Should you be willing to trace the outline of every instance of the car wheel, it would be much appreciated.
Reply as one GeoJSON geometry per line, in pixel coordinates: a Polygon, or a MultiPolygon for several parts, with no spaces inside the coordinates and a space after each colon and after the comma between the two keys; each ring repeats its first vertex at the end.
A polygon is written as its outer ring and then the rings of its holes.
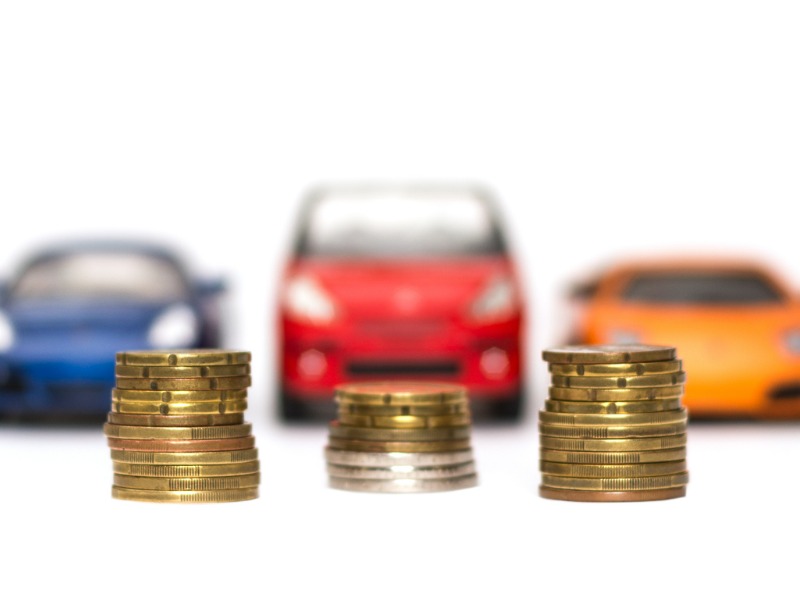
{"type": "Polygon", "coordinates": [[[518,421],[522,415],[523,393],[521,393],[511,398],[495,403],[493,410],[493,415],[497,420],[508,421],[518,421]]]}
{"type": "Polygon", "coordinates": [[[288,393],[281,385],[278,392],[279,408],[279,415],[282,420],[287,421],[300,421],[307,419],[305,409],[302,403],[288,393]]]}

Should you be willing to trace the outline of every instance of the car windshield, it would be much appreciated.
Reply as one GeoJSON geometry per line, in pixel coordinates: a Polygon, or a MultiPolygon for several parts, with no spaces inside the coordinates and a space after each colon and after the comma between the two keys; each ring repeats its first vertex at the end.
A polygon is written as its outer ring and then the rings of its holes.
{"type": "Polygon", "coordinates": [[[86,252],[50,257],[34,262],[22,273],[12,291],[12,299],[130,299],[148,301],[172,301],[186,296],[186,283],[179,270],[170,261],[153,255],[113,252],[86,252]]]}
{"type": "Polygon", "coordinates": [[[694,272],[690,273],[646,274],[634,276],[623,292],[623,298],[630,301],[671,304],[750,304],[776,302],[781,301],[783,295],[768,281],[757,273],[739,272],[724,273],[714,272],[694,272]]]}
{"type": "Polygon", "coordinates": [[[313,204],[302,231],[298,251],[300,255],[357,257],[388,256],[394,257],[449,256],[503,253],[504,245],[498,226],[487,203],[475,195],[463,192],[425,191],[402,192],[357,191],[328,193],[313,204]]]}

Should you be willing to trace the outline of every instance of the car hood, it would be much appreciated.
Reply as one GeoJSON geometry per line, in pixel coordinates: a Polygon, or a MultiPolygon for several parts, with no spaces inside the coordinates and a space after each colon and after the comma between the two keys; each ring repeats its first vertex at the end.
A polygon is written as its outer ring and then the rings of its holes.
{"type": "Polygon", "coordinates": [[[158,313],[168,306],[162,303],[149,303],[94,301],[37,301],[12,302],[5,310],[18,335],[45,333],[50,335],[77,330],[113,330],[122,331],[127,330],[140,331],[147,328],[158,313]]]}
{"type": "Polygon", "coordinates": [[[409,318],[445,316],[450,317],[465,309],[493,279],[511,275],[511,266],[506,258],[452,260],[360,261],[306,260],[298,263],[291,271],[294,275],[307,275],[316,280],[332,298],[340,310],[360,318],[409,318]]]}
{"type": "Polygon", "coordinates": [[[778,360],[789,354],[785,336],[791,331],[800,331],[800,307],[795,304],[783,304],[735,307],[707,307],[687,306],[665,307],[639,306],[632,304],[619,304],[611,306],[597,307],[595,325],[597,338],[607,341],[612,341],[620,336],[631,336],[644,343],[672,345],[678,348],[680,355],[689,362],[752,362],[756,354],[761,358],[778,360]]]}

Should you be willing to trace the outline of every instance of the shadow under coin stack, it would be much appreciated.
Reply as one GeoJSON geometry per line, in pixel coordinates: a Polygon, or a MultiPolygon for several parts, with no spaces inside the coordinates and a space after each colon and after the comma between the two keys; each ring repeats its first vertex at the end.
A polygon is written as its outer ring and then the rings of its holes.
{"type": "Polygon", "coordinates": [[[159,502],[230,502],[257,498],[260,479],[259,464],[250,424],[244,422],[250,376],[250,353],[218,350],[178,350],[163,351],[121,352],[116,355],[116,386],[112,392],[112,410],[104,427],[111,453],[114,473],[112,496],[120,499],[159,502]]]}
{"type": "Polygon", "coordinates": [[[551,386],[545,408],[539,415],[541,484],[540,493],[544,498],[579,501],[644,501],[669,499],[685,496],[688,477],[686,458],[687,411],[680,405],[686,375],[673,347],[632,345],[571,346],[545,350],[542,357],[549,363],[551,386]]]}
{"type": "Polygon", "coordinates": [[[331,421],[329,443],[325,450],[331,487],[344,490],[372,492],[430,492],[456,490],[476,486],[477,478],[471,446],[471,420],[466,389],[457,385],[428,382],[383,382],[345,385],[337,387],[335,397],[338,407],[338,420],[331,421]]]}

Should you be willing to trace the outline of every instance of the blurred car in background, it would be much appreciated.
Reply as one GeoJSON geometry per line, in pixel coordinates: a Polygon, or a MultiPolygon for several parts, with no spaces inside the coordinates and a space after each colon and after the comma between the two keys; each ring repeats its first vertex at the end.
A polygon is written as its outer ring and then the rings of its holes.
{"type": "Polygon", "coordinates": [[[517,418],[523,401],[522,343],[523,299],[515,268],[490,197],[481,190],[469,187],[399,186],[361,186],[318,189],[307,197],[299,222],[297,240],[280,285],[279,330],[279,389],[281,413],[286,420],[334,415],[333,388],[340,383],[373,380],[434,380],[456,382],[468,386],[475,415],[489,414],[502,418],[517,418]]]}
{"type": "Polygon", "coordinates": [[[595,344],[632,342],[673,345],[677,348],[687,374],[684,402],[693,417],[731,417],[800,418],[800,297],[775,274],[762,265],[754,262],[719,259],[696,260],[666,259],[659,261],[639,261],[618,265],[573,288],[571,298],[575,315],[570,342],[595,344]]]}
{"type": "Polygon", "coordinates": [[[105,242],[86,242],[49,247],[30,257],[9,283],[3,284],[0,296],[0,415],[100,417],[110,409],[110,392],[114,384],[115,353],[121,350],[157,348],[194,348],[220,345],[219,298],[224,288],[222,281],[201,281],[190,278],[181,262],[168,249],[144,243],[105,242]]]}

